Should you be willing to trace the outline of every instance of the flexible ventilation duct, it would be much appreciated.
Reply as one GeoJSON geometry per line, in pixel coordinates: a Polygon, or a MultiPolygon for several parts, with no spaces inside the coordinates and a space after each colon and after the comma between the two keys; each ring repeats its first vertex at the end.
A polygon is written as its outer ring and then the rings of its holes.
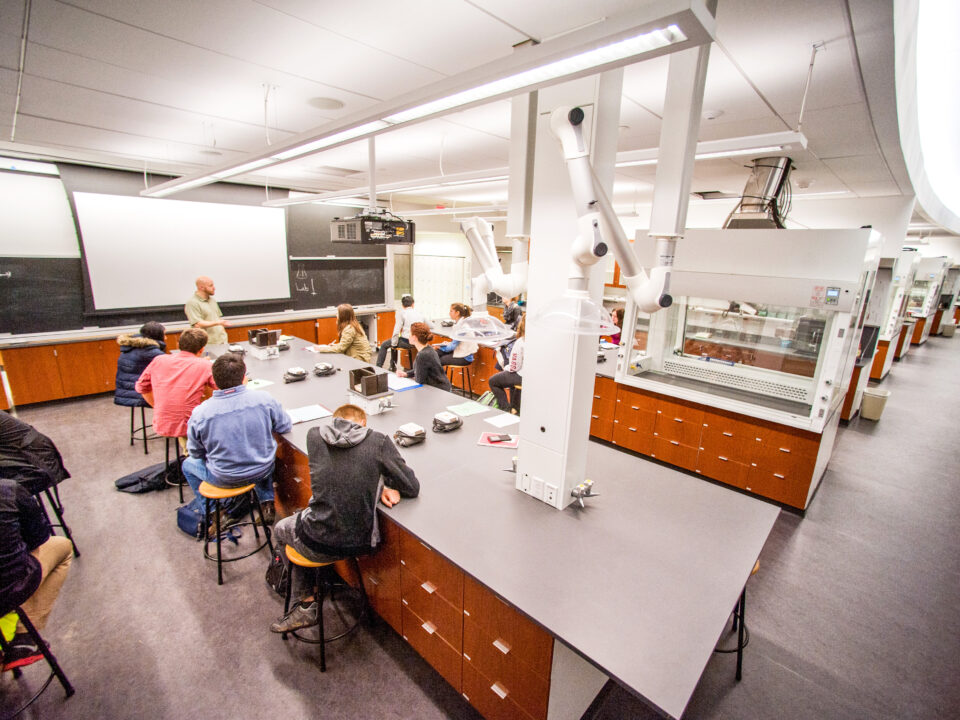
{"type": "Polygon", "coordinates": [[[724,223],[725,229],[759,229],[784,228],[783,223],[789,210],[791,197],[789,175],[793,167],[790,157],[766,157],[753,160],[752,172],[746,183],[741,199],[724,223]]]}

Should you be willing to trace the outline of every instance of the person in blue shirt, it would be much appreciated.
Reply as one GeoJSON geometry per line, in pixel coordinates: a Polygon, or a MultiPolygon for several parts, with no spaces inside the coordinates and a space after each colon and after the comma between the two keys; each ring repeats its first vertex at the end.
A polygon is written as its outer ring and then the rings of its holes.
{"type": "Polygon", "coordinates": [[[276,399],[265,392],[247,390],[245,364],[240,354],[226,353],[213,362],[212,373],[218,388],[210,398],[195,408],[188,423],[187,446],[189,456],[183,463],[184,476],[196,495],[203,480],[217,487],[231,488],[253,483],[267,524],[275,519],[274,494],[272,481],[277,446],[273,433],[283,434],[291,430],[292,420],[276,399]]]}

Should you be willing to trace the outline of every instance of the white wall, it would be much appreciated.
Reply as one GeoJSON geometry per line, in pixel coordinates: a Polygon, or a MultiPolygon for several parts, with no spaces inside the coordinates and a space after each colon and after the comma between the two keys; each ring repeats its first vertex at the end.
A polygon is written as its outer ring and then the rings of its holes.
{"type": "Polygon", "coordinates": [[[922,243],[908,239],[903,243],[907,247],[915,247],[922,257],[934,257],[947,256],[953,259],[955,264],[960,263],[960,238],[956,237],[924,237],[922,243]]]}

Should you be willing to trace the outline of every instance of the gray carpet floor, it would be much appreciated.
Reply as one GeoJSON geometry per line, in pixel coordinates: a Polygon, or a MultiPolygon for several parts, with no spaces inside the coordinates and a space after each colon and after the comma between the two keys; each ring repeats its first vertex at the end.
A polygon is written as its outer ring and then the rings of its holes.
{"type": "MultiPolygon", "coordinates": [[[[960,340],[935,337],[897,364],[881,386],[892,392],[881,422],[857,419],[840,431],[835,453],[819,491],[805,516],[783,512],[761,557],[761,568],[748,584],[747,621],[750,632],[742,683],[734,682],[734,655],[713,655],[684,717],[729,720],[749,718],[886,718],[960,718],[960,429],[960,340]]],[[[478,714],[391,630],[380,622],[328,647],[328,672],[320,674],[315,647],[281,640],[266,629],[283,607],[264,585],[265,555],[226,566],[224,587],[216,586],[214,564],[201,560],[199,544],[175,529],[176,489],[134,497],[113,490],[114,479],[163,458],[163,441],[152,441],[150,456],[126,443],[129,413],[104,396],[21,408],[20,417],[55,439],[73,476],[60,491],[80,550],[45,634],[78,692],[67,701],[56,684],[23,716],[48,719],[229,717],[338,718],[478,718],[478,714]]],[[[658,716],[626,692],[610,683],[589,714],[591,720],[641,720],[658,716]]],[[[16,683],[9,672],[0,677],[0,708],[9,709],[42,677],[39,662],[16,683]]],[[[650,473],[674,472],[649,462],[650,473]]]]}

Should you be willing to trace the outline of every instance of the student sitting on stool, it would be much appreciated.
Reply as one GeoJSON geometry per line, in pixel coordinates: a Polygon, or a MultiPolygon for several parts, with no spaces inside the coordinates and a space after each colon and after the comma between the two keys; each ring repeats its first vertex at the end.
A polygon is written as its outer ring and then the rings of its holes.
{"type": "Polygon", "coordinates": [[[507,366],[504,371],[492,375],[488,380],[488,384],[496,399],[498,406],[501,410],[519,411],[516,399],[517,392],[514,386],[522,383],[522,374],[525,327],[525,314],[519,321],[516,333],[516,337],[507,366]],[[506,391],[508,387],[510,391],[510,400],[508,403],[506,391]]]}
{"type": "MultiPolygon", "coordinates": [[[[307,508],[278,522],[274,529],[273,539],[279,556],[285,558],[284,545],[289,544],[310,561],[321,563],[370,554],[380,543],[375,504],[380,500],[389,508],[399,502],[401,497],[417,497],[420,488],[418,480],[388,436],[366,427],[366,414],[361,408],[347,404],[336,409],[331,424],[310,428],[307,437],[312,495],[307,508]]],[[[300,586],[293,589],[293,596],[300,600],[286,615],[270,627],[271,632],[282,633],[316,625],[318,621],[318,604],[309,587],[300,586]]],[[[296,573],[294,580],[302,577],[303,573],[296,573]]]]}
{"type": "Polygon", "coordinates": [[[391,339],[381,344],[377,358],[377,366],[382,367],[388,351],[390,352],[390,371],[396,371],[397,349],[411,349],[411,328],[414,323],[422,323],[426,320],[421,313],[414,309],[414,298],[408,294],[404,294],[400,300],[403,308],[397,317],[391,339]]]}
{"type": "Polygon", "coordinates": [[[332,344],[314,345],[313,350],[320,352],[342,353],[364,362],[371,362],[373,355],[373,350],[362,327],[356,317],[353,307],[346,303],[338,306],[338,320],[337,324],[338,336],[337,343],[332,344]]]}
{"type": "MultiPolygon", "coordinates": [[[[452,340],[446,343],[436,346],[440,359],[441,365],[446,366],[450,365],[465,366],[469,365],[473,362],[474,354],[479,350],[479,346],[474,342],[452,340]]],[[[453,303],[450,308],[449,315],[450,319],[456,321],[451,330],[452,334],[456,332],[461,325],[463,320],[471,315],[471,308],[461,303],[453,303]]]]}
{"type": "MultiPolygon", "coordinates": [[[[5,606],[20,606],[38,631],[43,629],[69,569],[73,555],[73,547],[69,538],[52,535],[46,518],[36,498],[31,495],[25,487],[10,479],[0,479],[0,595],[5,606]]],[[[44,656],[22,623],[18,623],[17,630],[3,658],[2,670],[6,671],[35,662],[44,656]]]]}
{"type": "Polygon", "coordinates": [[[412,371],[408,373],[401,369],[396,372],[399,377],[407,377],[412,374],[417,383],[424,385],[429,385],[450,392],[452,388],[451,382],[445,373],[435,349],[428,344],[433,338],[430,328],[426,323],[420,322],[413,324],[411,328],[411,339],[418,352],[413,364],[412,371]]]}
{"type": "MultiPolygon", "coordinates": [[[[187,444],[189,456],[183,463],[183,474],[196,496],[203,481],[218,487],[233,488],[254,484],[257,497],[261,504],[264,522],[270,525],[275,517],[273,475],[277,445],[274,435],[289,432],[292,427],[291,419],[276,399],[266,393],[246,390],[245,363],[239,354],[226,353],[213,362],[212,372],[218,388],[211,397],[196,408],[189,421],[187,444]]],[[[221,520],[230,520],[221,509],[221,520]]]]}
{"type": "Polygon", "coordinates": [[[135,384],[143,372],[153,359],[165,354],[166,347],[164,326],[158,322],[151,321],[144,324],[138,334],[132,335],[123,334],[117,338],[117,344],[121,347],[117,363],[114,403],[118,405],[138,407],[146,404],[142,396],[135,390],[135,384]]]}

